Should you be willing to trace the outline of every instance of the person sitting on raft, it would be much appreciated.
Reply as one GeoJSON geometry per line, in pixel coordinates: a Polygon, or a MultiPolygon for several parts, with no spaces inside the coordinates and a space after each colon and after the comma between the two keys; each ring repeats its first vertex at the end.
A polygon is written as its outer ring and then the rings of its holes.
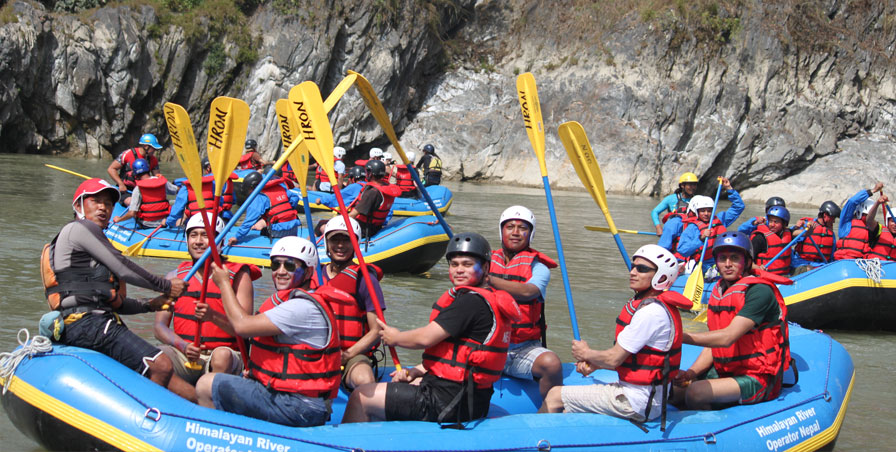
{"type": "Polygon", "coordinates": [[[865,247],[869,246],[870,232],[877,223],[873,218],[869,218],[868,213],[875,204],[871,197],[874,192],[879,192],[884,186],[882,182],[877,182],[871,190],[861,190],[847,200],[841,211],[837,242],[834,256],[835,260],[850,259],[860,259],[865,255],[865,247]]]}
{"type": "MultiPolygon", "coordinates": [[[[352,298],[346,301],[325,297],[335,315],[340,336],[342,353],[342,386],[350,392],[356,387],[376,381],[374,373],[377,363],[374,352],[379,342],[380,327],[377,321],[377,310],[364,279],[359,265],[352,263],[355,254],[344,219],[340,214],[328,221],[324,230],[327,254],[331,260],[328,264],[322,266],[322,275],[323,285],[340,290],[352,298]]],[[[372,264],[367,265],[376,298],[379,302],[382,310],[386,309],[379,281],[383,276],[382,270],[372,264]]],[[[351,226],[356,238],[361,236],[360,226],[354,219],[349,218],[351,226]]],[[[315,275],[311,282],[311,289],[319,289],[318,279],[315,275]]]]}
{"type": "MultiPolygon", "coordinates": [[[[732,202],[730,209],[717,213],[710,226],[710,219],[714,205],[713,199],[702,195],[694,196],[689,204],[688,210],[693,212],[697,215],[685,220],[686,225],[677,247],[677,257],[681,260],[688,260],[699,261],[703,247],[704,241],[708,238],[706,245],[711,251],[716,238],[725,231],[727,227],[736,221],[745,208],[744,204],[738,192],[733,189],[729,178],[721,178],[722,187],[727,191],[728,199],[732,202]]],[[[714,263],[712,257],[708,254],[704,257],[703,268],[704,273],[714,263]]]]}
{"type": "Polygon", "coordinates": [[[882,261],[896,261],[896,235],[896,221],[890,216],[887,207],[888,197],[882,194],[876,201],[869,213],[869,217],[875,217],[878,209],[882,203],[885,207],[881,208],[884,218],[884,226],[874,225],[872,231],[874,232],[869,242],[869,246],[866,248],[865,259],[878,259],[882,261]]]}
{"type": "Polygon", "coordinates": [[[535,226],[535,215],[527,208],[522,206],[511,206],[502,213],[499,222],[499,231],[502,247],[492,252],[489,274],[489,283],[492,288],[508,292],[518,304],[524,317],[513,325],[511,341],[503,374],[523,379],[538,381],[540,393],[543,399],[552,387],[562,384],[562,364],[557,354],[546,348],[546,325],[544,316],[546,292],[550,279],[550,269],[559,266],[554,260],[530,246],[535,226]]]}
{"type": "Polygon", "coordinates": [[[249,356],[249,378],[221,373],[209,373],[200,378],[196,387],[200,405],[288,426],[302,427],[323,425],[328,420],[330,401],[337,396],[340,379],[341,354],[335,316],[322,296],[308,291],[310,281],[318,260],[316,246],[306,239],[292,236],[280,238],[271,249],[272,276],[276,292],[263,303],[255,315],[246,314],[240,306],[229,282],[231,272],[212,264],[214,282],[222,289],[222,301],[227,317],[236,333],[245,338],[253,338],[249,356]]]}
{"type": "MultiPolygon", "coordinates": [[[[746,221],[738,227],[738,231],[743,233],[748,236],[751,236],[759,225],[767,224],[767,216],[757,216],[746,221]]],[[[768,199],[765,204],[766,215],[772,207],[778,206],[786,208],[786,203],[783,198],[775,196],[768,199]]]]}
{"type": "Polygon", "coordinates": [[[512,297],[505,292],[488,288],[488,275],[491,250],[485,238],[475,233],[460,233],[453,236],[447,247],[446,258],[449,263],[449,278],[454,287],[445,292],[434,305],[428,325],[405,332],[381,323],[381,338],[386,345],[415,349],[424,349],[422,365],[393,372],[393,382],[369,384],[357,387],[349,399],[342,422],[409,420],[446,423],[460,423],[487,417],[494,382],[499,379],[506,359],[511,333],[511,324],[522,316],[512,297]]]}
{"type": "Polygon", "coordinates": [[[671,214],[686,214],[688,204],[692,197],[696,194],[698,181],[697,175],[691,172],[686,172],[681,175],[679,179],[679,185],[672,194],[666,196],[657,204],[651,212],[651,217],[655,226],[658,235],[662,235],[664,230],[665,224],[671,217],[671,214]],[[661,220],[659,216],[665,212],[668,212],[661,220]]]}
{"type": "Polygon", "coordinates": [[[169,214],[171,207],[167,198],[167,194],[175,194],[178,190],[176,186],[172,184],[162,175],[151,176],[149,163],[143,159],[136,159],[133,164],[133,173],[136,180],[136,186],[133,190],[127,212],[120,217],[114,217],[113,222],[117,223],[132,218],[136,218],[136,225],[141,228],[154,228],[164,223],[166,218],[169,214]]]}
{"type": "MultiPolygon", "coordinates": [[[[352,166],[347,173],[347,180],[349,184],[341,190],[344,205],[349,206],[356,200],[366,184],[366,176],[365,169],[360,166],[352,166]]],[[[323,193],[314,202],[318,204],[322,204],[334,210],[338,209],[339,205],[337,200],[335,194],[323,193]]],[[[316,237],[322,235],[325,227],[329,220],[319,220],[315,228],[316,237]]],[[[364,234],[357,236],[360,238],[364,234]]]]}
{"type": "MultiPolygon", "coordinates": [[[[173,362],[175,374],[193,385],[203,374],[214,371],[238,375],[243,371],[242,359],[239,353],[233,328],[225,315],[221,299],[221,291],[215,283],[209,281],[205,300],[201,296],[205,269],[201,268],[187,283],[187,291],[174,303],[174,312],[160,311],[155,314],[154,335],[162,344],[160,348],[173,362]],[[195,339],[198,329],[199,333],[198,345],[195,339]],[[173,329],[169,327],[173,316],[173,329]],[[197,363],[191,367],[186,363],[197,363]]],[[[246,315],[252,313],[254,292],[252,282],[261,276],[261,271],[255,265],[231,263],[224,264],[230,275],[230,284],[236,294],[238,304],[246,315]]],[[[192,216],[187,223],[185,233],[188,252],[192,260],[182,262],[173,273],[180,278],[185,277],[210,245],[201,212],[192,216]]],[[[215,227],[216,236],[224,229],[223,219],[218,218],[215,227]]],[[[212,222],[212,212],[207,212],[208,222],[212,222]]]]}
{"type": "Polygon", "coordinates": [[[66,224],[52,242],[44,247],[41,257],[41,273],[51,313],[44,315],[57,317],[47,321],[57,328],[63,327],[61,335],[52,339],[62,344],[90,349],[105,354],[185,399],[196,401],[194,387],[173,374],[171,360],[158,349],[128,329],[119,315],[136,314],[158,311],[168,304],[168,297],[175,299],[185,292],[186,284],[182,279],[174,278],[169,280],[152,274],[128,259],[115,249],[103,233],[112,214],[114,203],[119,200],[119,190],[103,180],[95,178],[84,181],[77,189],[71,204],[77,219],[66,224]],[[151,300],[127,298],[126,283],[164,294],[151,300]]]}
{"type": "Polygon", "coordinates": [[[726,232],[718,237],[712,251],[722,279],[714,287],[708,304],[707,323],[710,331],[699,333],[683,333],[683,343],[705,347],[690,368],[674,377],[674,383],[680,387],[686,387],[686,391],[674,391],[676,395],[683,393],[684,402],[689,409],[717,409],[739,404],[747,405],[775,399],[781,392],[783,375],[790,365],[788,330],[786,319],[786,306],[776,284],[792,284],[791,280],[752,266],[752,254],[750,239],[741,232],[726,232]]]}
{"type": "Polygon", "coordinates": [[[264,168],[265,165],[272,163],[263,159],[263,158],[257,150],[257,141],[253,139],[247,139],[245,143],[245,150],[238,163],[237,169],[250,169],[260,171],[264,168]]]}
{"type": "MultiPolygon", "coordinates": [[[[259,230],[263,236],[278,238],[297,235],[301,222],[296,211],[300,195],[291,190],[288,190],[284,179],[278,178],[267,182],[261,192],[251,202],[247,208],[243,221],[234,236],[229,239],[228,244],[232,246],[247,236],[250,230],[259,230]]],[[[248,194],[256,188],[263,178],[259,172],[252,172],[243,177],[243,186],[248,194]]]]}
{"type": "Polygon", "coordinates": [[[158,160],[155,155],[156,151],[163,149],[154,134],[148,133],[144,133],[140,138],[137,146],[126,150],[120,153],[107,168],[107,172],[111,178],[117,185],[119,190],[122,194],[123,199],[121,201],[123,205],[128,205],[128,198],[126,193],[136,187],[136,179],[133,173],[133,163],[138,159],[144,159],[149,163],[150,174],[154,176],[160,174],[158,160]]]}
{"type": "MultiPolygon", "coordinates": [[[[312,163],[309,168],[315,171],[315,180],[312,188],[317,191],[328,193],[335,193],[332,184],[323,168],[317,163],[312,163]]],[[[338,180],[338,188],[342,189],[344,185],[344,178],[346,174],[346,168],[345,164],[342,160],[346,153],[345,147],[337,146],[333,148],[334,160],[333,170],[338,180]]]]}
{"type": "Polygon", "coordinates": [[[790,264],[794,269],[794,275],[807,271],[812,268],[834,260],[835,240],[833,224],[840,215],[842,209],[834,202],[829,200],[821,204],[817,218],[804,217],[800,219],[792,229],[792,233],[799,233],[800,229],[808,226],[809,230],[803,236],[796,238],[797,242],[794,246],[790,264]]]}
{"type": "Polygon", "coordinates": [[[401,191],[397,186],[388,183],[385,165],[381,160],[369,160],[365,166],[367,182],[357,199],[348,206],[350,217],[358,221],[362,228],[363,237],[371,237],[381,230],[391,217],[391,208],[395,198],[400,195],[401,191]]]}
{"type": "MultiPolygon", "coordinates": [[[[166,227],[172,228],[177,226],[183,221],[188,220],[201,210],[198,205],[196,192],[188,180],[185,180],[178,191],[166,221],[166,227]]],[[[201,182],[201,194],[206,208],[210,211],[214,205],[215,181],[209,158],[205,157],[201,162],[204,172],[201,182]]],[[[238,176],[233,172],[230,177],[230,181],[226,182],[218,202],[218,216],[226,222],[233,218],[231,210],[235,202],[233,182],[238,176]]]]}
{"type": "MultiPolygon", "coordinates": [[[[389,182],[398,186],[401,190],[400,198],[418,198],[418,191],[412,176],[406,165],[400,162],[398,162],[393,165],[389,171],[390,177],[389,182]]],[[[416,157],[416,155],[412,150],[406,153],[407,160],[412,163],[416,157]]]]}
{"type": "Polygon", "coordinates": [[[767,219],[765,223],[757,226],[751,236],[751,242],[754,265],[760,266],[771,273],[784,276],[789,275],[791,270],[791,258],[792,248],[789,248],[773,261],[770,260],[787,247],[792,240],[791,230],[787,228],[790,220],[790,212],[783,206],[773,206],[767,210],[767,219]]]}
{"type": "Polygon", "coordinates": [[[657,245],[647,244],[638,249],[633,257],[628,286],[636,293],[623,307],[616,321],[615,345],[607,350],[592,350],[586,341],[573,341],[572,350],[577,370],[586,377],[598,369],[614,369],[620,378],[614,383],[574,386],[558,386],[551,389],[540,411],[553,413],[568,412],[600,413],[640,422],[658,417],[665,409],[671,378],[678,372],[681,359],[682,323],[679,309],[690,309],[692,302],[679,293],[667,290],[678,277],[678,261],[671,252],[657,245]]]}

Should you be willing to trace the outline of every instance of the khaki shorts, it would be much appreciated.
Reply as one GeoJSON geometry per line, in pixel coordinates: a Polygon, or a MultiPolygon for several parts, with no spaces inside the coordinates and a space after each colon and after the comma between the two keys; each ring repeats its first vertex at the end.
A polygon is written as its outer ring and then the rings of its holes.
{"type": "Polygon", "coordinates": [[[358,354],[348,360],[343,367],[342,374],[342,385],[348,392],[354,389],[353,387],[349,387],[347,377],[352,368],[353,368],[359,364],[366,363],[372,368],[374,368],[374,362],[372,358],[364,354],[358,354]]]}
{"type": "Polygon", "coordinates": [[[573,386],[563,386],[561,390],[561,396],[565,412],[574,413],[596,413],[609,415],[620,418],[633,420],[637,422],[644,422],[644,416],[633,410],[619,382],[614,383],[573,386]]]}
{"type": "Polygon", "coordinates": [[[226,374],[240,375],[244,368],[240,353],[225,346],[218,347],[211,351],[202,353],[200,359],[202,365],[201,369],[195,370],[185,367],[187,360],[186,355],[178,349],[169,345],[160,345],[159,349],[171,359],[175,374],[192,385],[195,385],[199,378],[203,375],[209,372],[209,358],[214,351],[220,349],[225,349],[231,353],[231,368],[224,370],[215,368],[215,372],[228,373],[226,374]]]}

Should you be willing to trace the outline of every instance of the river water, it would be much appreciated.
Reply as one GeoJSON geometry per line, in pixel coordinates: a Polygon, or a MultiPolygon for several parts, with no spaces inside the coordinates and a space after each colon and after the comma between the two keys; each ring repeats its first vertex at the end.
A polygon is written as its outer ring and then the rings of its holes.
{"type": "MultiPolygon", "coordinates": [[[[72,216],[71,205],[72,194],[82,179],[44,167],[48,163],[90,176],[104,176],[109,161],[90,161],[42,156],[0,154],[0,287],[5,287],[0,302],[0,350],[9,351],[16,346],[16,332],[24,327],[36,335],[38,318],[46,311],[38,268],[39,251],[72,216]]],[[[603,215],[583,189],[579,192],[555,190],[554,197],[581,335],[594,347],[606,348],[612,345],[615,317],[630,295],[624,263],[610,233],[585,231],[583,225],[606,225],[603,215]]],[[[891,414],[896,398],[892,390],[896,357],[896,334],[830,331],[831,335],[849,350],[856,365],[857,381],[837,445],[838,450],[889,450],[892,442],[891,433],[896,430],[896,418],[891,414]]],[[[456,196],[447,219],[456,232],[473,231],[483,234],[494,246],[499,245],[497,220],[504,208],[514,204],[526,205],[535,212],[538,223],[533,239],[533,247],[557,257],[543,190],[539,189],[462,183],[447,183],[456,196]]],[[[425,325],[433,301],[449,287],[446,264],[440,262],[424,276],[389,275],[383,280],[388,322],[404,329],[425,325]]],[[[552,272],[547,305],[548,343],[566,363],[572,360],[569,348],[572,332],[560,270],[552,272]]],[[[607,201],[618,228],[653,231],[648,212],[658,200],[649,198],[611,195],[607,201]]],[[[42,449],[18,431],[4,415],[0,415],[0,451],[37,451],[42,449]]],[[[129,327],[152,341],[151,315],[128,317],[129,327]]],[[[176,267],[176,261],[159,259],[139,258],[138,263],[160,275],[176,267]]],[[[630,255],[642,244],[651,242],[651,236],[624,234],[622,238],[630,255]]],[[[268,271],[256,283],[256,306],[272,291],[268,271]]],[[[400,357],[404,366],[419,363],[420,352],[401,351],[400,357]]],[[[175,177],[182,175],[175,162],[162,162],[163,173],[175,177]]],[[[760,214],[763,206],[756,202],[748,207],[742,219],[760,214]]],[[[812,208],[793,208],[792,217],[815,215],[812,208]]],[[[704,326],[685,319],[687,329],[698,330],[704,326]]],[[[150,296],[147,291],[135,290],[137,296],[150,296]]]]}

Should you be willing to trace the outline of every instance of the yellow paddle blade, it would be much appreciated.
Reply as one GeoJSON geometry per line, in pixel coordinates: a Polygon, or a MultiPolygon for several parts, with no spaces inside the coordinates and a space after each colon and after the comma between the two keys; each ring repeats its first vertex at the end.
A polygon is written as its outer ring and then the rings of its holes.
{"type": "Polygon", "coordinates": [[[207,148],[209,159],[216,182],[215,187],[215,197],[220,196],[223,190],[224,184],[237,166],[243,150],[250,113],[248,104],[242,100],[223,96],[214,99],[210,109],[207,148]]]}
{"type": "Polygon", "coordinates": [[[368,108],[387,136],[395,150],[405,165],[410,163],[403,149],[400,144],[389,116],[372,86],[370,82],[362,75],[356,72],[349,70],[347,74],[356,76],[355,85],[368,108]]]}
{"type": "Polygon", "coordinates": [[[534,75],[528,72],[518,76],[516,86],[525,126],[528,136],[539,162],[542,177],[547,176],[547,172],[545,158],[545,134],[540,105],[534,75]]]}
{"type": "Polygon", "coordinates": [[[53,165],[49,164],[45,164],[46,167],[60,171],[66,173],[86,179],[90,179],[90,177],[73,171],[69,170],[53,165]]]}
{"type": "Polygon", "coordinates": [[[141,249],[148,240],[149,236],[140,241],[130,246],[121,254],[127,256],[136,256],[141,249]]]}
{"type": "MultiPolygon", "coordinates": [[[[288,99],[279,99],[275,105],[275,110],[277,114],[280,131],[284,149],[289,148],[294,140],[304,141],[298,134],[299,127],[289,103],[288,99]]],[[[297,179],[303,197],[307,195],[307,175],[309,163],[307,145],[303,142],[298,144],[298,148],[289,156],[288,161],[297,179]]]]}
{"type": "Polygon", "coordinates": [[[558,131],[561,140],[580,179],[595,201],[602,209],[607,205],[605,192],[602,182],[602,177],[589,141],[583,127],[578,122],[572,121],[561,124],[558,131]]]}
{"type": "Polygon", "coordinates": [[[703,310],[699,312],[700,313],[696,316],[695,316],[694,320],[702,323],[706,323],[707,321],[708,312],[708,308],[703,308],[703,310]]]}
{"type": "Polygon", "coordinates": [[[341,98],[355,82],[358,76],[359,75],[350,73],[349,75],[344,78],[328,96],[324,103],[325,112],[330,112],[335,106],[341,98]]]}
{"type": "Polygon", "coordinates": [[[684,297],[692,301],[693,305],[691,310],[696,311],[702,308],[702,297],[704,286],[704,277],[701,265],[698,265],[688,278],[682,293],[684,297]]]}
{"type": "Polygon", "coordinates": [[[314,82],[306,81],[292,88],[289,93],[289,101],[294,115],[299,125],[301,136],[308,150],[328,176],[331,181],[336,181],[334,166],[333,146],[334,146],[332,129],[328,120],[319,89],[314,82]]]}
{"type": "MultiPolygon", "coordinates": [[[[182,106],[168,102],[163,107],[165,118],[174,149],[181,167],[189,182],[195,191],[201,191],[202,169],[194,134],[188,114],[182,106]]],[[[201,210],[205,206],[203,196],[196,196],[197,203],[201,210]]]]}

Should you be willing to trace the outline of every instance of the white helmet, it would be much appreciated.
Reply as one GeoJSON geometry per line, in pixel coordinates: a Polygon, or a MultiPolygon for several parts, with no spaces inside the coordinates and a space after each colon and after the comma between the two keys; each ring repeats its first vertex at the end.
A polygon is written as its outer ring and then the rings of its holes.
{"type": "Polygon", "coordinates": [[[854,217],[860,219],[861,216],[869,213],[871,209],[875,204],[875,200],[868,198],[861,204],[857,205],[855,210],[854,217]]]}
{"type": "MultiPolygon", "coordinates": [[[[204,223],[202,217],[202,212],[199,212],[190,217],[186,225],[185,232],[188,236],[192,229],[197,228],[204,228],[204,223]]],[[[217,236],[222,231],[224,227],[224,223],[221,217],[219,216],[215,224],[215,232],[217,236]]],[[[211,223],[213,215],[211,212],[206,212],[209,223],[211,223]]]]}
{"type": "MultiPolygon", "coordinates": [[[[324,236],[328,237],[331,232],[342,231],[348,233],[344,219],[340,214],[338,216],[331,218],[326,224],[324,231],[324,236]]],[[[351,225],[356,237],[361,237],[361,231],[359,223],[353,218],[349,218],[351,225]]]]}
{"type": "Polygon", "coordinates": [[[633,256],[633,258],[640,257],[652,262],[658,268],[651,282],[652,287],[657,290],[663,291],[671,287],[678,275],[678,262],[675,256],[670,252],[661,246],[654,244],[648,244],[639,248],[633,256]]]}
{"type": "Polygon", "coordinates": [[[288,236],[280,239],[274,243],[270,253],[270,257],[280,256],[289,257],[303,261],[308,268],[316,267],[318,263],[318,258],[317,247],[307,239],[295,236],[288,236]]]}
{"type": "Polygon", "coordinates": [[[701,195],[695,195],[691,200],[688,205],[687,211],[697,214],[699,209],[710,208],[711,210],[714,206],[714,202],[713,199],[707,196],[701,195]]]}
{"type": "Polygon", "coordinates": [[[346,152],[345,148],[340,146],[336,146],[333,150],[334,156],[336,159],[340,159],[345,156],[346,152]]]}
{"type": "Polygon", "coordinates": [[[393,157],[391,152],[384,152],[383,155],[383,160],[388,161],[393,160],[393,157]]]}
{"type": "Polygon", "coordinates": [[[372,158],[383,157],[383,153],[382,149],[375,147],[370,149],[369,154],[369,158],[374,159],[372,158]]]}
{"type": "Polygon", "coordinates": [[[415,160],[416,156],[415,152],[411,151],[410,151],[406,153],[406,156],[409,162],[413,164],[415,160]]]}
{"type": "Polygon", "coordinates": [[[518,206],[512,206],[506,209],[502,214],[499,221],[499,237],[503,238],[502,232],[503,224],[507,221],[517,219],[528,223],[531,227],[529,238],[530,242],[531,242],[534,232],[536,224],[535,217],[531,210],[523,206],[516,205],[518,206]]]}

